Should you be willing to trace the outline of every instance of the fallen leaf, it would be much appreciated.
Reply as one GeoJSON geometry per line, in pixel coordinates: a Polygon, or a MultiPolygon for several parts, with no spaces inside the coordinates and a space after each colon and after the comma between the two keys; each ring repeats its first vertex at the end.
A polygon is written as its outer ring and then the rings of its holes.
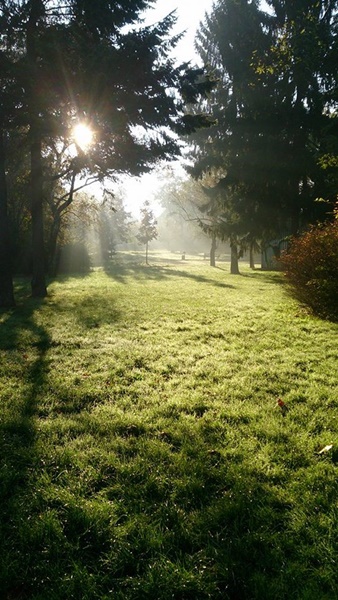
{"type": "Polygon", "coordinates": [[[318,453],[318,454],[322,454],[327,452],[332,449],[333,445],[334,444],[331,444],[327,445],[321,449],[318,453]]]}
{"type": "Polygon", "coordinates": [[[287,405],[286,405],[282,399],[278,398],[277,400],[277,404],[280,408],[283,416],[285,416],[287,412],[289,409],[287,405]]]}

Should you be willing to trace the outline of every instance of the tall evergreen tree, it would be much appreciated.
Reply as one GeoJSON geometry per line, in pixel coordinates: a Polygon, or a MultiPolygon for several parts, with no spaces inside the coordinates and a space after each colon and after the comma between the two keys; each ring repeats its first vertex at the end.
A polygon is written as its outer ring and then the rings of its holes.
{"type": "MultiPolygon", "coordinates": [[[[262,133],[268,126],[265,121],[268,107],[271,103],[270,94],[271,89],[258,80],[253,67],[253,61],[258,52],[263,56],[271,45],[270,18],[260,10],[258,2],[236,1],[227,2],[219,2],[200,28],[196,41],[196,47],[205,64],[209,64],[218,83],[210,98],[208,107],[214,118],[214,125],[207,131],[202,130],[193,135],[195,145],[193,153],[194,168],[190,171],[196,177],[206,177],[215,180],[209,191],[209,199],[204,208],[205,214],[213,216],[213,232],[219,239],[229,239],[232,251],[231,273],[239,273],[238,258],[240,253],[239,240],[248,234],[248,226],[252,227],[253,215],[259,212],[260,234],[268,219],[268,204],[263,208],[267,192],[267,174],[272,167],[265,162],[274,156],[263,147],[262,133]]],[[[204,220],[201,225],[208,227],[204,220]]]]}
{"type": "Polygon", "coordinates": [[[287,159],[284,163],[283,174],[285,194],[285,203],[290,212],[293,232],[297,231],[302,224],[313,221],[324,216],[320,212],[321,207],[313,201],[318,197],[326,196],[329,200],[333,199],[325,172],[321,169],[320,158],[326,150],[328,134],[333,128],[331,113],[336,108],[337,94],[337,14],[338,4],[337,0],[322,0],[317,2],[302,0],[296,3],[290,0],[278,1],[274,0],[268,3],[273,11],[273,20],[274,42],[269,57],[258,66],[265,73],[268,69],[277,76],[276,88],[280,107],[277,114],[283,125],[284,136],[287,141],[287,159]]]}
{"type": "Polygon", "coordinates": [[[12,274],[12,258],[10,234],[10,227],[8,215],[8,201],[5,159],[5,137],[3,129],[0,124],[0,307],[8,308],[15,305],[12,274]]]}
{"type": "Polygon", "coordinates": [[[337,90],[337,76],[333,59],[337,52],[337,32],[335,22],[336,0],[318,2],[279,0],[270,2],[271,12],[263,11],[258,0],[219,0],[199,30],[196,42],[197,49],[205,64],[210,64],[219,80],[210,104],[216,124],[207,132],[200,131],[193,137],[195,148],[193,153],[194,167],[192,171],[196,177],[212,171],[218,176],[217,192],[214,197],[215,210],[226,214],[220,223],[246,237],[279,235],[288,228],[295,232],[306,222],[318,218],[318,205],[313,201],[328,191],[325,175],[319,164],[320,153],[324,151],[327,130],[333,126],[330,112],[334,106],[337,90]]]}
{"type": "Polygon", "coordinates": [[[14,306],[15,302],[14,299],[12,273],[12,251],[10,235],[10,226],[8,212],[8,207],[7,160],[7,132],[13,120],[16,108],[20,103],[20,90],[16,83],[15,76],[15,64],[12,51],[6,35],[4,35],[3,26],[8,24],[6,7],[4,6],[1,13],[0,8],[0,307],[7,307],[14,306]]]}

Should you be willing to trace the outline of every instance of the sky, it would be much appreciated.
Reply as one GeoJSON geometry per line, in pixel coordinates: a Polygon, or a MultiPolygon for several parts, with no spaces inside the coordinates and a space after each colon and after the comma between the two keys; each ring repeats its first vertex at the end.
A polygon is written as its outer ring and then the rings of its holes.
{"type": "MultiPolygon", "coordinates": [[[[201,21],[203,21],[205,13],[212,9],[213,0],[167,0],[158,0],[153,8],[149,10],[146,19],[145,24],[152,24],[162,19],[175,9],[177,10],[177,22],[173,34],[181,33],[186,30],[184,36],[175,49],[174,56],[176,56],[178,62],[192,61],[193,65],[198,59],[194,51],[194,41],[195,35],[201,21]]],[[[151,173],[138,178],[131,178],[125,181],[124,187],[126,194],[125,202],[127,210],[138,216],[140,208],[146,200],[149,200],[153,206],[154,212],[158,214],[161,212],[161,207],[152,203],[152,198],[157,189],[163,185],[163,181],[157,177],[156,173],[151,173]]]]}
{"type": "Polygon", "coordinates": [[[173,33],[180,33],[186,30],[184,37],[179,43],[175,49],[175,53],[178,59],[183,62],[189,60],[196,61],[196,56],[194,52],[194,38],[200,22],[204,19],[205,12],[209,12],[212,8],[213,0],[192,0],[192,2],[188,0],[157,0],[153,8],[149,10],[146,22],[150,24],[160,20],[171,12],[177,10],[177,23],[173,33]]]}

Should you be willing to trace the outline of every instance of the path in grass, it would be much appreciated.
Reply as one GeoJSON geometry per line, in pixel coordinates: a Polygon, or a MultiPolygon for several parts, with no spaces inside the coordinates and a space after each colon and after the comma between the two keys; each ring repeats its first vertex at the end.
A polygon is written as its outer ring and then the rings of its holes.
{"type": "Polygon", "coordinates": [[[287,296],[279,274],[248,271],[244,266],[242,277],[230,276],[223,267],[212,269],[201,262],[167,262],[148,267],[131,263],[53,283],[47,301],[41,304],[28,298],[14,312],[2,313],[0,337],[2,495],[0,598],[33,600],[108,599],[126,600],[284,599],[323,600],[337,597],[337,360],[338,326],[312,318],[287,296]],[[276,402],[280,396],[290,408],[284,418],[276,402]],[[321,449],[333,443],[333,448],[320,454],[321,449]]]}

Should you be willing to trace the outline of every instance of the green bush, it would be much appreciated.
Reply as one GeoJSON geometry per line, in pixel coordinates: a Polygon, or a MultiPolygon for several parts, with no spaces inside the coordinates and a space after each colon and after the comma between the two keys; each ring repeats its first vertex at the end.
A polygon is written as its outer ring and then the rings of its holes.
{"type": "Polygon", "coordinates": [[[333,320],[338,320],[338,218],[334,222],[314,226],[308,231],[299,237],[292,240],[289,250],[281,255],[281,263],[292,293],[296,298],[309,307],[319,316],[333,320]]]}

